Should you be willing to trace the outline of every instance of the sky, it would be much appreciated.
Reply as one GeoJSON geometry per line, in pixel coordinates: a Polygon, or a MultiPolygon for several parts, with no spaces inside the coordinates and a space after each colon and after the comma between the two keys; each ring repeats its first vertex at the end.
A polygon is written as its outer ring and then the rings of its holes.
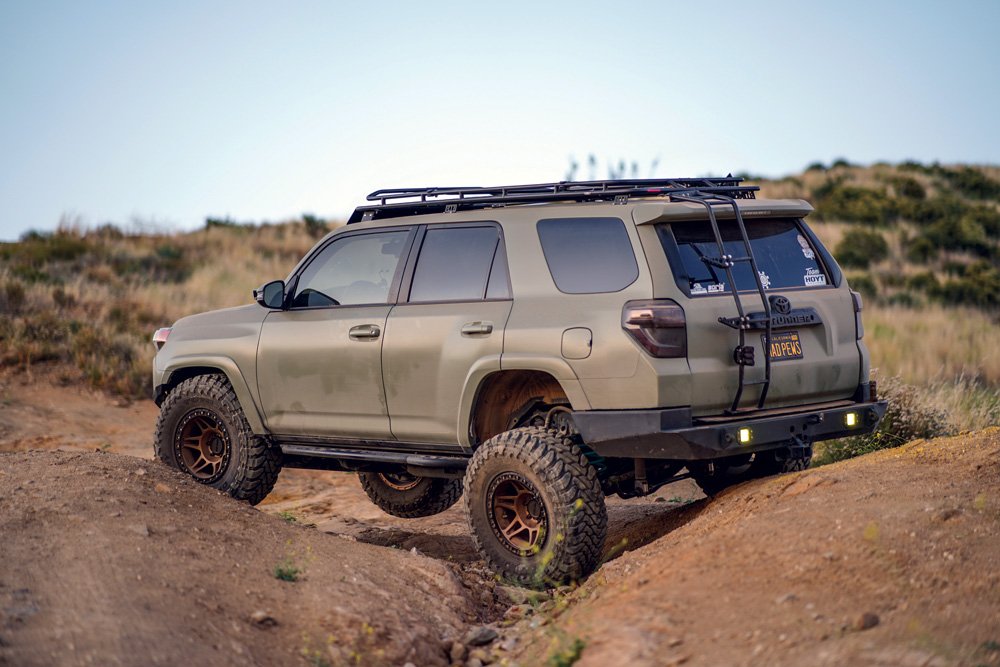
{"type": "Polygon", "coordinates": [[[841,157],[857,162],[914,160],[997,164],[1000,160],[1000,53],[998,1],[676,3],[672,2],[470,3],[253,1],[71,2],[0,0],[0,240],[13,240],[29,229],[54,229],[61,219],[181,230],[201,226],[207,216],[275,222],[307,213],[342,219],[374,189],[402,186],[510,184],[562,180],[573,158],[584,163],[577,178],[590,176],[585,159],[593,153],[601,165],[622,159],[639,162],[642,176],[680,177],[741,172],[778,176],[841,157]]]}

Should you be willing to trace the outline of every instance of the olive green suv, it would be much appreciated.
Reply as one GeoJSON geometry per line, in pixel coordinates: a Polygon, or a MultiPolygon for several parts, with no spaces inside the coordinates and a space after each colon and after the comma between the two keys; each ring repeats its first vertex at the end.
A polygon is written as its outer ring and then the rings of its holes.
{"type": "Polygon", "coordinates": [[[161,410],[154,443],[158,458],[235,497],[257,503],[270,492],[282,466],[357,472],[365,492],[383,511],[405,518],[444,512],[462,496],[474,541],[490,566],[507,579],[536,586],[578,579],[597,567],[606,535],[605,495],[640,496],[689,476],[711,495],[740,480],[806,468],[815,441],[871,432],[886,411],[870,382],[859,295],[850,290],[838,265],[803,220],[812,209],[805,201],[756,199],[756,188],[730,178],[571,182],[489,188],[427,188],[376,191],[345,225],[324,237],[286,277],[254,290],[256,304],[190,316],[155,334],[154,389],[161,410]]]}

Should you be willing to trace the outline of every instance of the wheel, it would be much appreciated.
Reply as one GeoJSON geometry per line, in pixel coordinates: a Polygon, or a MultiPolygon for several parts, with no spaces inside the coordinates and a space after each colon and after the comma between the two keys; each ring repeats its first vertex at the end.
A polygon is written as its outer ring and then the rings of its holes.
{"type": "Polygon", "coordinates": [[[363,490],[375,504],[386,513],[403,518],[415,518],[429,516],[443,512],[456,503],[462,494],[462,480],[413,476],[405,472],[389,473],[361,472],[359,476],[363,490]]]}
{"type": "Polygon", "coordinates": [[[693,462],[688,466],[693,478],[706,495],[713,496],[730,487],[741,482],[774,475],[804,470],[809,467],[812,455],[811,445],[806,447],[783,448],[734,457],[729,457],[712,461],[712,471],[710,472],[708,462],[693,462]]]}
{"type": "Polygon", "coordinates": [[[157,423],[154,444],[155,455],[163,463],[187,473],[199,482],[220,490],[237,499],[257,504],[271,491],[277,479],[281,467],[280,451],[265,439],[254,435],[244,415],[234,391],[225,376],[216,374],[198,376],[181,382],[167,396],[162,404],[157,423]]]}
{"type": "Polygon", "coordinates": [[[465,478],[465,505],[475,545],[487,562],[500,576],[517,584],[534,587],[557,585],[582,578],[594,570],[598,564],[606,535],[607,515],[603,495],[596,471],[574,439],[542,427],[523,427],[501,433],[481,445],[470,461],[465,478]]]}

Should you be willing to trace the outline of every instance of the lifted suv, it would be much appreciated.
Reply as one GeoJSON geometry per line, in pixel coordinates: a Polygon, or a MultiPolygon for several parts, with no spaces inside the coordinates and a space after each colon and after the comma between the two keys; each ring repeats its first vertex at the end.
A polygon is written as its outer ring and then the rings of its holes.
{"type": "Polygon", "coordinates": [[[324,237],[288,275],[255,291],[256,304],[187,317],[157,333],[153,380],[160,413],[154,445],[158,458],[235,497],[257,503],[269,493],[282,466],[358,472],[364,490],[384,512],[414,518],[444,511],[462,496],[476,546],[497,573],[520,583],[539,585],[581,578],[597,566],[606,536],[605,495],[638,496],[689,476],[711,495],[740,480],[807,468],[814,441],[871,432],[886,410],[875,396],[863,334],[860,296],[849,289],[837,264],[802,219],[813,209],[803,200],[756,200],[754,187],[731,178],[560,183],[490,188],[436,188],[375,191],[343,227],[324,237]]]}

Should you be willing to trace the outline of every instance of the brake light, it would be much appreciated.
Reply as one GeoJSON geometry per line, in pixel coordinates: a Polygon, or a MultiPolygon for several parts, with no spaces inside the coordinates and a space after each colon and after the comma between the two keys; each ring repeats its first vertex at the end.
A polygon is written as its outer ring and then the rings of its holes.
{"type": "Polygon", "coordinates": [[[676,358],[685,357],[687,353],[686,338],[686,320],[683,309],[674,301],[667,299],[658,300],[640,300],[630,301],[625,304],[622,314],[622,327],[640,345],[653,356],[659,358],[676,358]]]}
{"type": "Polygon", "coordinates": [[[171,332],[172,328],[159,328],[153,333],[152,341],[158,350],[161,349],[167,340],[171,332]]]}
{"type": "Polygon", "coordinates": [[[857,340],[861,340],[864,336],[864,330],[861,313],[863,309],[863,300],[861,294],[853,290],[850,291],[855,314],[856,328],[856,336],[857,340]]]}

